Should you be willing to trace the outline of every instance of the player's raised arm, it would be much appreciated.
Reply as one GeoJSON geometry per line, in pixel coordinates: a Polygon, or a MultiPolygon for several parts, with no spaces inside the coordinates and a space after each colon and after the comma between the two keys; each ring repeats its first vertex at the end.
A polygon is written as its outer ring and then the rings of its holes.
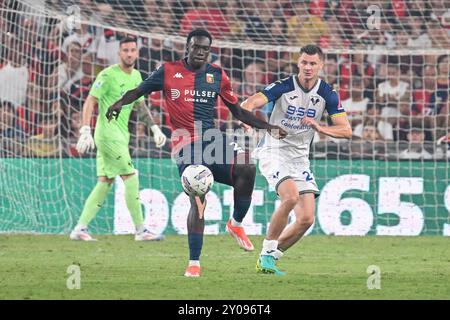
{"type": "Polygon", "coordinates": [[[90,124],[92,116],[93,111],[97,104],[98,103],[97,98],[89,94],[83,106],[82,119],[82,125],[80,129],[80,136],[77,143],[76,148],[79,154],[84,154],[87,150],[91,150],[95,148],[94,140],[92,136],[90,124]]]}

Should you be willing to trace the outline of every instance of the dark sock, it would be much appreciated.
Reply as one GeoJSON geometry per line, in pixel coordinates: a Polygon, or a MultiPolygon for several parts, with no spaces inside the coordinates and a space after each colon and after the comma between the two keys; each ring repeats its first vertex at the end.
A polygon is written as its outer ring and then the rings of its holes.
{"type": "Polygon", "coordinates": [[[203,242],[203,234],[197,233],[189,233],[188,236],[189,247],[190,255],[190,260],[199,260],[201,253],[203,242]]]}

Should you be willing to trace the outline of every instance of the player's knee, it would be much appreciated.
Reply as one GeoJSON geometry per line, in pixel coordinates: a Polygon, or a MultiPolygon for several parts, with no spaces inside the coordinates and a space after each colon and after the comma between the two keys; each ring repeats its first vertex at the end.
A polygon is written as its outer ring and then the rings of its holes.
{"type": "Polygon", "coordinates": [[[302,216],[296,220],[296,223],[302,227],[303,229],[305,226],[309,228],[309,227],[313,225],[314,221],[314,215],[305,215],[303,216],[302,216]]]}
{"type": "Polygon", "coordinates": [[[289,194],[284,197],[283,196],[282,202],[284,205],[285,206],[291,210],[294,208],[299,201],[299,195],[296,193],[291,193],[293,194],[289,194]]]}

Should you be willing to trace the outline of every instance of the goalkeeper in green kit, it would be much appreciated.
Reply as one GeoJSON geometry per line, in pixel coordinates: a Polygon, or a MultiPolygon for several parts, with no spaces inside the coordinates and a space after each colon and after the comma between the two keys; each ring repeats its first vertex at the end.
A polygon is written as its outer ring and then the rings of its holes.
{"type": "Polygon", "coordinates": [[[138,54],[137,41],[131,37],[121,40],[119,49],[120,63],[109,67],[100,72],[90,91],[89,95],[83,107],[82,126],[80,130],[80,136],[76,148],[81,155],[88,150],[97,147],[96,159],[98,182],[87,199],[77,225],[69,236],[71,240],[95,241],[87,231],[87,226],[101,208],[116,176],[121,176],[124,182],[126,203],[136,229],[135,241],[156,241],[164,239],[162,235],[155,235],[144,228],[144,223],[142,209],[139,197],[139,182],[132,163],[128,147],[129,139],[128,122],[133,107],[138,108],[138,115],[150,126],[157,147],[162,147],[166,141],[166,137],[154,123],[143,97],[131,104],[123,107],[119,117],[109,122],[105,116],[106,110],[126,92],[137,87],[142,81],[141,75],[134,67],[138,54]],[[95,144],[91,132],[90,124],[94,107],[98,104],[99,109],[95,132],[95,144]]]}

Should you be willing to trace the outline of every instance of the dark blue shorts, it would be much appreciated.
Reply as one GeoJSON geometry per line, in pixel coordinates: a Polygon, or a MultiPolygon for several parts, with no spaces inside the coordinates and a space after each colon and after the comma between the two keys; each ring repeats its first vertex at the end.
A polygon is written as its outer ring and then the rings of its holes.
{"type": "Polygon", "coordinates": [[[177,164],[180,176],[181,176],[186,167],[193,164],[200,164],[204,165],[210,169],[216,182],[228,185],[233,186],[233,168],[235,164],[237,156],[242,153],[246,156],[246,162],[248,162],[248,153],[235,142],[223,135],[222,139],[216,139],[212,141],[195,141],[190,144],[183,147],[174,157],[177,164]]]}

